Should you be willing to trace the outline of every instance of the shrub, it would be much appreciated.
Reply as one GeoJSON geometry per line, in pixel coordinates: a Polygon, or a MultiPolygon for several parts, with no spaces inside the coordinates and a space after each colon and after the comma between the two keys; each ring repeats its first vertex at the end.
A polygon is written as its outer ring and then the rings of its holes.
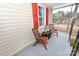
{"type": "Polygon", "coordinates": [[[70,41],[70,46],[73,47],[75,43],[75,39],[73,38],[71,38],[70,41]]]}

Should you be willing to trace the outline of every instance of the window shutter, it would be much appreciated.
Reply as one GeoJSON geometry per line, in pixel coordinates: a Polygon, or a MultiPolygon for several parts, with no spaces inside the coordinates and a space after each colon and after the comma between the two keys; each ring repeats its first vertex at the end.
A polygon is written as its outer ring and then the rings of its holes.
{"type": "Polygon", "coordinates": [[[46,8],[46,25],[48,25],[48,8],[46,8]]]}
{"type": "Polygon", "coordinates": [[[33,17],[34,28],[38,29],[36,28],[40,27],[38,25],[38,8],[37,3],[32,3],[32,7],[33,17]]]}

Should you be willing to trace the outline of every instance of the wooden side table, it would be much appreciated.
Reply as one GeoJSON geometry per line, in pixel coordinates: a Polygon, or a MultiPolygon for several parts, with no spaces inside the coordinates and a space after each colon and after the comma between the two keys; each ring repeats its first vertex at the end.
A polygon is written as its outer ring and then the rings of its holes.
{"type": "Polygon", "coordinates": [[[44,36],[48,37],[49,40],[50,38],[51,32],[49,31],[45,32],[42,32],[42,36],[44,36]]]}

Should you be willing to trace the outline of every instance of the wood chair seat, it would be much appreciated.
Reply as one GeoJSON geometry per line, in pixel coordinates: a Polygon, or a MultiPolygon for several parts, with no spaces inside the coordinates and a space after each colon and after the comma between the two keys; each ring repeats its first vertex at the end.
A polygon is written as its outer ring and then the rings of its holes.
{"type": "Polygon", "coordinates": [[[41,43],[43,42],[45,45],[48,44],[48,37],[42,36],[38,38],[37,38],[40,44],[41,43]]]}

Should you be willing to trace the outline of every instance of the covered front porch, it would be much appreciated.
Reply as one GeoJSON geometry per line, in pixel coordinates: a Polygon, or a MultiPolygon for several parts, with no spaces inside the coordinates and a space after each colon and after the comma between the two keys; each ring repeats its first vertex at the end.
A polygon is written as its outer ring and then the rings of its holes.
{"type": "MultiPolygon", "coordinates": [[[[68,7],[68,8],[66,8],[66,9],[70,8],[70,7],[67,6],[73,6],[73,4],[68,4],[68,5],[63,6],[63,4],[59,6],[58,4],[57,5],[55,5],[55,7],[58,5],[58,7],[57,8],[54,8],[52,9],[51,8],[49,9],[49,24],[53,23],[55,26],[56,29],[58,29],[59,32],[58,32],[58,38],[56,36],[51,35],[51,38],[48,40],[48,45],[47,45],[47,48],[48,50],[46,51],[44,47],[42,44],[38,44],[36,46],[33,46],[34,43],[31,44],[32,44],[23,49],[22,51],[19,52],[17,54],[15,54],[15,56],[70,56],[72,50],[72,47],[70,46],[70,41],[67,41],[70,40],[72,35],[71,35],[73,31],[72,30],[73,29],[73,22],[74,22],[76,16],[77,8],[79,7],[76,4],[74,4],[76,6],[74,7],[74,11],[71,11],[75,13],[73,15],[71,14],[72,16],[70,16],[70,18],[68,18],[65,16],[66,15],[66,13],[64,13],[65,12],[63,7],[68,7]],[[55,12],[58,12],[59,11],[59,13],[54,14],[55,11],[54,11],[54,9],[60,9],[60,10],[57,11],[55,12]],[[63,10],[63,12],[61,11],[61,8],[63,8],[62,10],[63,10]],[[52,12],[54,13],[52,14],[52,12]],[[52,16],[54,17],[52,18],[52,16]],[[57,18],[58,16],[59,18],[57,18]],[[69,21],[68,19],[70,19],[69,21]],[[63,20],[65,20],[64,22],[63,20]],[[61,25],[60,27],[59,25],[61,25]],[[62,6],[62,7],[59,7],[62,6]],[[59,21],[59,24],[58,21],[59,21]],[[67,26],[64,26],[67,25],[67,26]],[[52,19],[50,20],[50,19],[52,19]],[[55,20],[57,20],[55,21],[55,20]],[[66,23],[66,22],[68,22],[66,23]],[[61,11],[61,12],[60,12],[61,11]],[[59,17],[60,16],[60,17],[59,17]],[[57,18],[57,19],[56,18],[57,18]]],[[[52,7],[52,4],[47,4],[47,6],[51,6],[52,7]]],[[[47,30],[46,28],[42,28],[42,30],[47,30]]],[[[39,27],[39,32],[42,32],[39,27]]],[[[69,16],[69,14],[67,16],[69,16]]],[[[77,31],[77,28],[76,31],[77,31]]],[[[76,37],[76,34],[75,37],[76,37]]],[[[69,12],[71,12],[69,11],[69,12]]],[[[54,6],[53,6],[54,7],[54,6]]],[[[72,9],[72,8],[71,8],[72,9]]],[[[66,11],[67,12],[67,11],[66,11]]]]}
{"type": "MultiPolygon", "coordinates": [[[[2,4],[0,5],[1,7],[0,12],[1,12],[0,16],[1,14],[0,20],[1,18],[0,22],[1,26],[0,24],[0,55],[2,56],[6,55],[7,56],[14,56],[12,55],[17,56],[70,56],[72,49],[71,45],[70,47],[70,42],[67,40],[70,40],[72,37],[72,33],[77,33],[77,32],[79,28],[79,23],[77,24],[79,18],[78,15],[79,17],[79,12],[77,12],[79,3],[74,4],[54,3],[50,4],[52,3],[45,4],[31,3],[28,4],[2,4]],[[50,39],[48,40],[47,38],[47,43],[48,43],[46,47],[47,47],[48,50],[45,50],[45,46],[43,43],[43,45],[38,43],[37,45],[33,46],[33,45],[36,40],[32,31],[33,27],[34,28],[38,30],[38,32],[42,33],[45,32],[50,31],[49,28],[49,24],[53,24],[54,25],[53,27],[53,32],[55,32],[54,30],[57,29],[58,34],[58,38],[55,36],[51,35],[50,39]]],[[[77,37],[76,36],[76,34],[74,34],[74,37],[77,37]]],[[[73,38],[75,39],[76,39],[76,38],[73,38]]]]}
{"type": "Polygon", "coordinates": [[[58,32],[58,39],[57,37],[52,35],[48,42],[47,48],[48,48],[47,52],[42,44],[38,44],[35,46],[33,46],[34,43],[25,48],[21,51],[18,53],[14,55],[17,56],[70,56],[70,54],[72,50],[71,46],[70,48],[70,43],[68,41],[68,37],[69,37],[68,33],[62,32],[58,32]]]}

